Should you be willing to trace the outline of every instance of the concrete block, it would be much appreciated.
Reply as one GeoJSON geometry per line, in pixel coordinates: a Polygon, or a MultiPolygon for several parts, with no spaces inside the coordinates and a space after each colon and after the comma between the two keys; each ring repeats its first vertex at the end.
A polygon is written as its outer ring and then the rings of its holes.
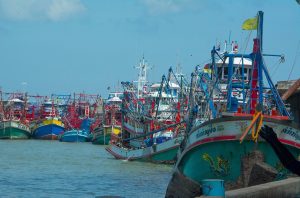
{"type": "Polygon", "coordinates": [[[289,178],[284,180],[273,182],[263,184],[235,190],[227,191],[225,193],[226,198],[284,198],[294,198],[300,195],[300,177],[295,177],[293,178],[289,178]]]}

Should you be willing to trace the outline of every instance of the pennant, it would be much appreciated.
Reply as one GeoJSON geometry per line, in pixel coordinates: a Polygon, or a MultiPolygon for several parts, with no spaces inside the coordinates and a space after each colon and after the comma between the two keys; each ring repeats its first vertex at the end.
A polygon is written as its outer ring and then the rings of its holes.
{"type": "Polygon", "coordinates": [[[257,25],[258,21],[256,16],[255,18],[252,18],[245,20],[243,24],[242,25],[242,29],[245,30],[253,30],[257,29],[257,25]]]}

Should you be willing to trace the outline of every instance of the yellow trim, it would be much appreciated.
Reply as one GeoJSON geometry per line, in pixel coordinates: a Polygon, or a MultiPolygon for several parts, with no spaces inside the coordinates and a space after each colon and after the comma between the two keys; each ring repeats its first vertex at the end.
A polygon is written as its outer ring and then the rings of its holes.
{"type": "Polygon", "coordinates": [[[110,126],[104,126],[104,130],[105,134],[108,134],[113,133],[115,135],[119,135],[121,132],[121,128],[117,126],[112,126],[114,127],[110,126]]]}
{"type": "Polygon", "coordinates": [[[118,135],[121,133],[121,129],[119,128],[114,128],[113,133],[113,134],[118,135]]]}
{"type": "Polygon", "coordinates": [[[61,120],[52,119],[49,119],[45,120],[41,123],[44,125],[48,125],[53,124],[64,127],[64,125],[61,120]]]}

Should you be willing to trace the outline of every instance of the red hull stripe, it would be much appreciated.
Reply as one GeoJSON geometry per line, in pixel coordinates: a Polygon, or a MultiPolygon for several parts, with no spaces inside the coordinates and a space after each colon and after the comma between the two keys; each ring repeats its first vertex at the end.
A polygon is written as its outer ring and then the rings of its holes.
{"type": "MultiPolygon", "coordinates": [[[[185,153],[195,147],[203,144],[217,141],[239,140],[236,136],[217,136],[219,137],[206,138],[200,141],[198,141],[189,146],[186,150],[185,153]]],[[[296,142],[284,139],[279,139],[279,141],[283,143],[284,144],[285,144],[298,148],[300,148],[300,144],[296,142]]]]}
{"type": "Polygon", "coordinates": [[[53,134],[52,135],[50,134],[46,135],[45,135],[38,138],[38,139],[49,140],[58,140],[58,136],[53,134]]]}
{"type": "Polygon", "coordinates": [[[300,144],[296,142],[289,140],[283,139],[279,139],[279,141],[285,144],[295,147],[300,148],[300,144]]]}
{"type": "MultiPolygon", "coordinates": [[[[287,116],[271,115],[263,115],[264,117],[269,118],[275,119],[278,120],[289,120],[291,119],[287,116]]],[[[249,117],[253,117],[253,114],[238,113],[234,113],[231,115],[238,117],[242,116],[249,117]]]]}
{"type": "Polygon", "coordinates": [[[189,150],[199,145],[211,142],[218,141],[230,140],[234,140],[237,139],[236,136],[220,136],[216,137],[206,138],[200,141],[198,141],[189,146],[187,150],[189,150]]]}

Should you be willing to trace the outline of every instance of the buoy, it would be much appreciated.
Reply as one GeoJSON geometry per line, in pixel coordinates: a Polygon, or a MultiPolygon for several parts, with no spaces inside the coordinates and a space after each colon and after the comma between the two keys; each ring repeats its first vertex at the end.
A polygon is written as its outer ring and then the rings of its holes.
{"type": "Polygon", "coordinates": [[[204,179],[206,180],[202,180],[201,185],[202,183],[202,192],[204,196],[223,197],[225,197],[225,191],[224,184],[224,180],[218,179],[204,179]]]}

